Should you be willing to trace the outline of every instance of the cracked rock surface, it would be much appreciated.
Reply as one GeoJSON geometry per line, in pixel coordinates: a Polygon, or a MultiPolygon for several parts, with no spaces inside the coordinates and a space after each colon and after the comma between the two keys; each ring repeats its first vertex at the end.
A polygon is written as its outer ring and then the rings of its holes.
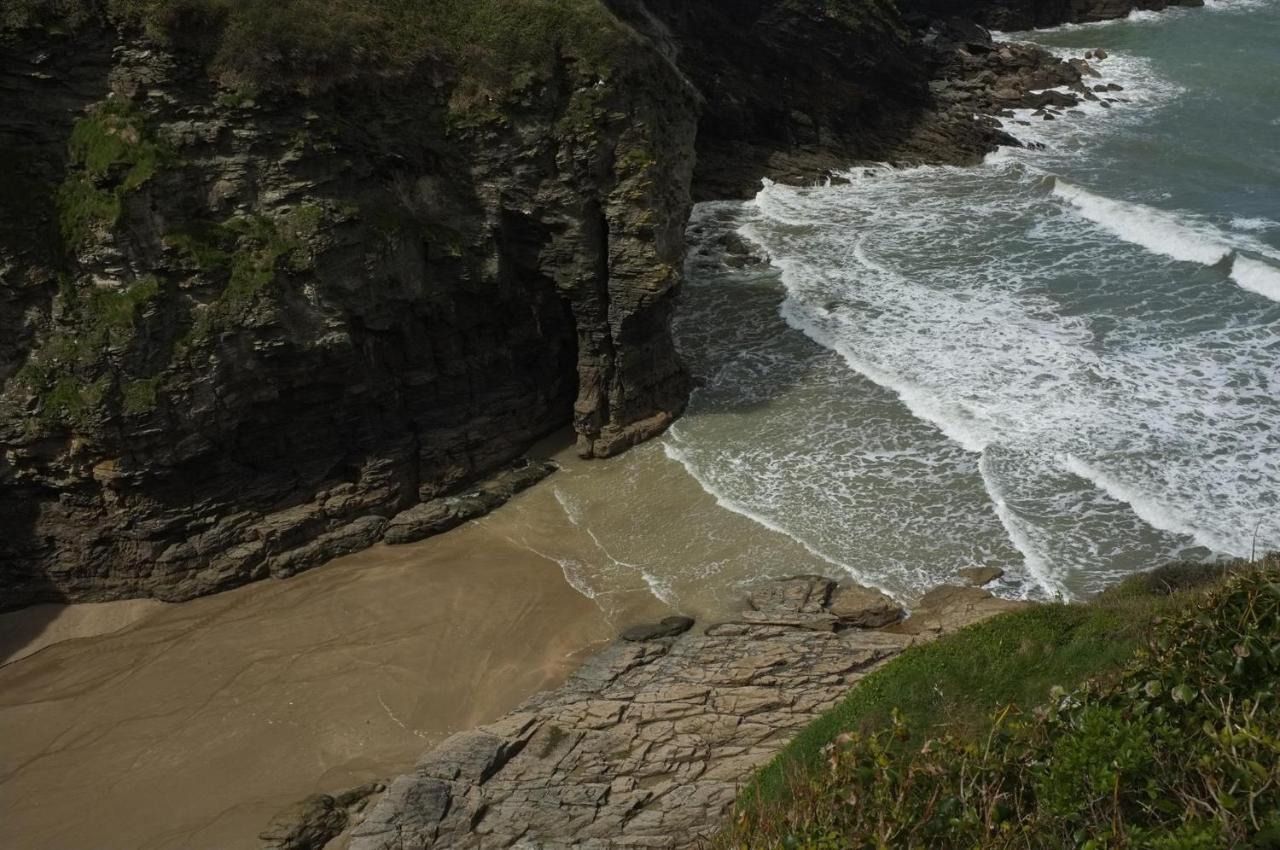
{"type": "Polygon", "coordinates": [[[692,848],[714,831],[752,771],[773,756],[796,731],[840,700],[859,680],[914,643],[1019,605],[974,588],[938,593],[928,626],[918,634],[846,627],[829,609],[837,583],[820,577],[804,576],[763,584],[751,593],[752,610],[738,621],[715,624],[701,634],[639,642],[619,641],[591,660],[560,689],[537,696],[493,724],[455,735],[423,758],[412,773],[397,779],[352,835],[351,850],[413,850],[417,848],[692,848]],[[962,605],[953,612],[944,606],[954,595],[962,605]],[[815,629],[814,621],[833,622],[829,627],[815,629]]]}

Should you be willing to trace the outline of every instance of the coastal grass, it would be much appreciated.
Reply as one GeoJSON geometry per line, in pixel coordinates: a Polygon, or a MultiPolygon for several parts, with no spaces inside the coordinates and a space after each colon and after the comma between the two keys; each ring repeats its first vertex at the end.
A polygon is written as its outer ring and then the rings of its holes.
{"type": "MultiPolygon", "coordinates": [[[[1258,647],[1280,665],[1280,637],[1270,607],[1280,560],[1273,557],[1255,568],[1178,564],[1132,578],[1086,604],[1041,606],[1001,616],[909,650],[861,682],[845,701],[807,727],[742,791],[733,821],[713,843],[715,848],[958,847],[1196,847],[1251,828],[1249,824],[1205,825],[1199,814],[1169,827],[1170,835],[1185,827],[1186,843],[1135,843],[1133,830],[1120,828],[1135,818],[1133,800],[1108,810],[1116,824],[1085,823],[1050,838],[1043,820],[1072,820],[1045,801],[1083,793],[1066,774],[1078,768],[1091,781],[1115,774],[1100,747],[1150,763],[1157,736],[1139,722],[1128,740],[1098,731],[1129,717],[1138,701],[1127,696],[1136,675],[1145,684],[1163,673],[1171,681],[1160,693],[1176,688],[1194,669],[1150,670],[1153,642],[1193,632],[1188,623],[1211,623],[1218,612],[1240,609],[1240,596],[1261,601],[1262,619],[1253,625],[1258,647]],[[1054,751],[1053,734],[1035,723],[1055,712],[1067,694],[1109,694],[1110,703],[1084,718],[1074,718],[1077,752],[1054,751]],[[1035,786],[1034,775],[1055,754],[1064,770],[1035,786]]],[[[1228,692],[1213,697],[1226,702],[1241,695],[1228,692]]],[[[1266,775],[1280,783],[1274,762],[1266,775]]],[[[1280,684],[1271,667],[1273,694],[1280,684]]]]}
{"type": "Polygon", "coordinates": [[[271,0],[6,0],[0,15],[0,31],[41,30],[70,33],[101,20],[145,32],[151,39],[206,55],[212,74],[229,87],[255,88],[290,87],[307,92],[322,90],[341,80],[364,76],[404,72],[425,61],[451,64],[475,87],[495,93],[517,88],[535,78],[546,78],[561,60],[580,63],[584,70],[606,74],[630,35],[600,0],[271,0]]]}

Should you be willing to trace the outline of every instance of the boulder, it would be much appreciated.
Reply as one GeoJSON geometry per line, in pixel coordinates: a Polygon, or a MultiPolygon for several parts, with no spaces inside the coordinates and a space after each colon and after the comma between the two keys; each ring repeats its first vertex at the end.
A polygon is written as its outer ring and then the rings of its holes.
{"type": "Polygon", "coordinates": [[[748,599],[750,606],[757,611],[769,614],[819,614],[823,612],[832,592],[836,585],[835,581],[821,576],[805,575],[784,579],[767,581],[756,584],[751,588],[748,599]]]}
{"type": "Polygon", "coordinates": [[[864,587],[849,583],[838,586],[832,595],[827,609],[838,621],[841,626],[872,629],[884,627],[900,620],[904,613],[903,608],[891,598],[879,590],[864,587]]]}
{"type": "Polygon", "coordinates": [[[957,570],[957,576],[963,579],[970,585],[976,587],[982,587],[1003,577],[1005,572],[1002,568],[983,566],[978,565],[957,570]]]}
{"type": "Polygon", "coordinates": [[[1002,599],[981,588],[952,585],[942,585],[931,590],[922,597],[909,619],[890,627],[889,631],[906,634],[925,635],[949,632],[1002,613],[1019,610],[1027,607],[1032,603],[1002,599]]]}
{"type": "Polygon", "coordinates": [[[678,636],[688,631],[695,623],[694,619],[686,616],[669,616],[657,623],[643,624],[633,626],[623,631],[620,636],[623,640],[635,642],[646,641],[678,636]]]}

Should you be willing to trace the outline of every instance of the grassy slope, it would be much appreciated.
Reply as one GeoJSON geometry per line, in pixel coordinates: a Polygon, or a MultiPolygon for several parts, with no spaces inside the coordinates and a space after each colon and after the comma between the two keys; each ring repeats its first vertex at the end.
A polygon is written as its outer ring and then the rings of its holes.
{"type": "Polygon", "coordinates": [[[338,81],[364,75],[402,72],[424,61],[442,61],[464,70],[466,79],[495,91],[517,86],[546,71],[562,56],[604,75],[630,35],[599,0],[255,0],[0,0],[0,31],[35,27],[53,31],[71,31],[103,18],[128,27],[142,29],[152,37],[207,56],[212,73],[227,85],[242,87],[290,86],[305,91],[321,90],[338,81]]]}
{"type": "MultiPolygon", "coordinates": [[[[1090,678],[1115,678],[1149,637],[1155,624],[1185,609],[1222,580],[1222,570],[1193,565],[1177,565],[1134,578],[1085,605],[1046,605],[1000,617],[911,650],[862,682],[844,702],[809,726],[747,786],[740,799],[736,826],[725,831],[717,847],[827,847],[797,838],[820,833],[824,818],[822,799],[830,793],[830,742],[848,732],[869,736],[893,727],[911,732],[898,742],[889,735],[887,764],[918,752],[920,741],[947,736],[972,743],[985,741],[1000,708],[1011,705],[1027,709],[1044,703],[1055,686],[1071,690],[1090,678]]],[[[878,846],[854,842],[844,836],[831,846],[878,846]]]]}

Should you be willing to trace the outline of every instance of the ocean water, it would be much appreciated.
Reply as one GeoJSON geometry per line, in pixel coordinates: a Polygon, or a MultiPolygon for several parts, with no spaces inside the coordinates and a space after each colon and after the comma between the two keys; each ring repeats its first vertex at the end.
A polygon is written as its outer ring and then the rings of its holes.
{"type": "MultiPolygon", "coordinates": [[[[1280,548],[1280,0],[1210,0],[1209,7],[1003,37],[1036,41],[1070,57],[1102,46],[1099,83],[1119,83],[1109,108],[1091,102],[1050,122],[1019,114],[1006,128],[1036,149],[1002,149],[975,169],[858,167],[832,186],[801,188],[765,184],[753,202],[704,204],[695,211],[686,291],[676,325],[678,343],[702,386],[659,450],[726,510],[787,541],[811,558],[909,599],[969,563],[1006,567],[1000,593],[1037,598],[1086,596],[1131,573],[1177,558],[1212,559],[1280,548]],[[727,264],[721,241],[731,232],[750,242],[760,263],[727,264]]],[[[678,606],[681,570],[702,553],[636,559],[678,606]]],[[[758,558],[725,566],[716,582],[788,570],[758,558]]],[[[651,450],[629,464],[656,464],[651,450]]],[[[574,502],[572,488],[561,485],[560,499],[574,502]]]]}

